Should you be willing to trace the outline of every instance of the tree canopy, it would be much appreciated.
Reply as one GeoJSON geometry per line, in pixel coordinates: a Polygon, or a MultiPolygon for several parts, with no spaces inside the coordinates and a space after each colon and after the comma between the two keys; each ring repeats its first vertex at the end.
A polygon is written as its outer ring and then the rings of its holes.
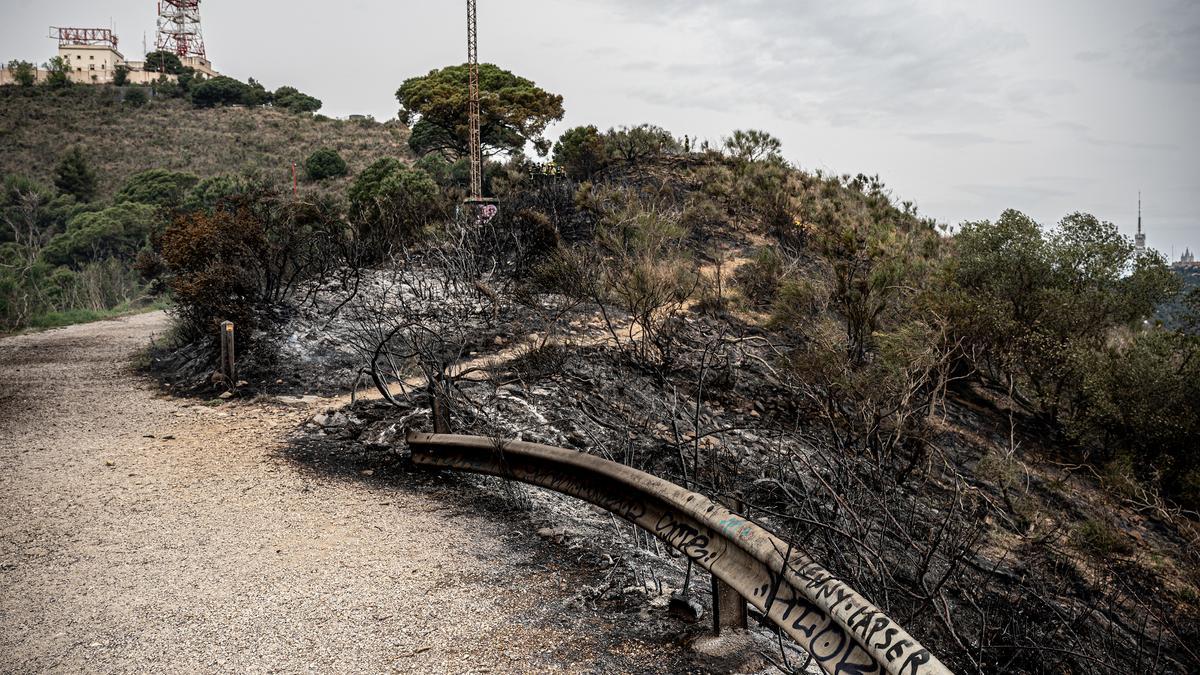
{"type": "Polygon", "coordinates": [[[94,198],[97,188],[97,178],[88,163],[80,147],[75,146],[61,159],[55,170],[54,184],[62,192],[73,196],[80,201],[85,202],[90,201],[94,198]]]}
{"type": "MultiPolygon", "coordinates": [[[[542,156],[548,153],[551,144],[543,136],[546,126],[563,118],[562,97],[539,88],[534,82],[491,64],[480,64],[479,69],[481,124],[481,141],[485,155],[518,153],[530,142],[542,156]]],[[[401,119],[412,125],[411,146],[418,154],[437,152],[453,159],[468,155],[469,131],[468,126],[469,68],[464,64],[431,71],[428,75],[407,79],[395,94],[401,105],[401,119]]]]}
{"type": "Polygon", "coordinates": [[[590,179],[607,165],[608,161],[607,149],[604,137],[594,125],[574,127],[563,133],[554,147],[554,160],[570,178],[581,181],[590,179]]]}
{"type": "Polygon", "coordinates": [[[312,180],[321,180],[332,177],[343,176],[348,173],[347,164],[337,151],[329,148],[322,148],[315,151],[305,160],[304,167],[308,178],[312,180]]]}
{"type": "Polygon", "coordinates": [[[194,104],[201,107],[213,107],[219,105],[225,105],[242,104],[250,93],[250,87],[236,79],[224,76],[220,76],[200,83],[192,88],[191,97],[194,104]]]}
{"type": "Polygon", "coordinates": [[[146,54],[144,69],[149,72],[160,72],[170,74],[178,75],[184,72],[185,67],[179,57],[175,53],[164,51],[154,51],[146,54]]]}
{"type": "Polygon", "coordinates": [[[32,86],[36,81],[36,69],[32,63],[26,61],[12,60],[7,65],[7,69],[18,84],[24,87],[32,86]]]}
{"type": "Polygon", "coordinates": [[[322,106],[322,101],[306,94],[291,86],[283,86],[276,90],[271,99],[274,106],[286,109],[294,113],[317,112],[322,106]]]}
{"type": "Polygon", "coordinates": [[[130,202],[160,206],[177,207],[182,203],[190,189],[199,181],[198,177],[192,174],[159,169],[150,169],[133,175],[118,192],[114,199],[115,203],[130,202]]]}

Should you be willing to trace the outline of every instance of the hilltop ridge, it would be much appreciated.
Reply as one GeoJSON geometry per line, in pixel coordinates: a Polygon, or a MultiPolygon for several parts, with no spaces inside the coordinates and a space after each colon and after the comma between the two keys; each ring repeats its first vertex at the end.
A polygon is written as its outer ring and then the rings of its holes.
{"type": "Polygon", "coordinates": [[[201,178],[232,173],[255,172],[272,184],[290,183],[292,162],[300,167],[307,156],[322,146],[337,150],[346,160],[352,175],[382,156],[409,158],[408,128],[399,121],[337,120],[318,115],[296,114],[272,107],[230,107],[198,108],[181,99],[155,98],[140,106],[124,101],[124,89],[107,85],[61,89],[0,87],[0,141],[5,147],[0,156],[0,175],[19,173],[50,184],[53,170],[65,148],[81,146],[98,175],[98,198],[110,198],[130,175],[151,167],[192,173],[201,178]]]}

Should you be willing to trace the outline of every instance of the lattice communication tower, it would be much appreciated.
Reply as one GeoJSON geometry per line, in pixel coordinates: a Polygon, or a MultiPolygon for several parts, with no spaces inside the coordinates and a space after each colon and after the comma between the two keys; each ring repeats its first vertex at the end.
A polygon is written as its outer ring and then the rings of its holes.
{"type": "Polygon", "coordinates": [[[199,7],[201,0],[159,0],[158,8],[156,49],[176,54],[179,58],[190,57],[207,58],[201,27],[199,7]]]}
{"type": "Polygon", "coordinates": [[[467,0],[468,22],[469,115],[470,189],[470,199],[476,201],[482,199],[482,159],[480,117],[480,98],[477,35],[477,0],[467,0]]]}

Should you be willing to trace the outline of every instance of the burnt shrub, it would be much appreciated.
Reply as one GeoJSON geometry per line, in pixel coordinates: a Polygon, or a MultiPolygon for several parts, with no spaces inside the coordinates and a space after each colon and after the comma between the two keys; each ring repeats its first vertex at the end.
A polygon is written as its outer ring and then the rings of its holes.
{"type": "Polygon", "coordinates": [[[179,215],[157,241],[166,282],[175,298],[182,337],[192,340],[215,334],[216,326],[224,320],[232,320],[251,341],[257,332],[267,328],[297,284],[327,274],[338,265],[344,241],[349,236],[336,203],[320,198],[297,201],[284,200],[274,193],[255,192],[226,199],[210,211],[195,211],[179,215]]]}

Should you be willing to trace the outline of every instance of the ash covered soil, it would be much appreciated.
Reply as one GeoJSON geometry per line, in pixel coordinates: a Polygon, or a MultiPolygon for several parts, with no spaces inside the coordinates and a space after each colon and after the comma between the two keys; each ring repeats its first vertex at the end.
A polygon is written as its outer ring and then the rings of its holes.
{"type": "Polygon", "coordinates": [[[589,508],[549,494],[488,479],[417,473],[395,452],[309,421],[339,401],[295,397],[203,402],[168,397],[133,372],[133,360],[169,326],[165,315],[156,313],[0,339],[0,671],[77,671],[596,672],[755,671],[764,667],[755,645],[715,643],[703,637],[707,617],[690,625],[666,611],[671,582],[646,576],[632,559],[657,547],[589,508]],[[598,537],[629,537],[617,560],[598,537]]]}

